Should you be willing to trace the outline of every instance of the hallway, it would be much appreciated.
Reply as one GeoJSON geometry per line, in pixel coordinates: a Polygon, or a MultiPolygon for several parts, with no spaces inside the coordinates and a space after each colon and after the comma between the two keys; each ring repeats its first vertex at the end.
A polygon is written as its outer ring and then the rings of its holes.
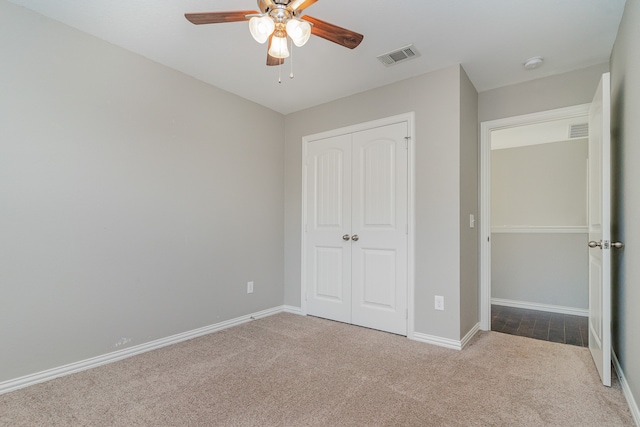
{"type": "Polygon", "coordinates": [[[588,317],[516,308],[504,306],[492,305],[492,311],[491,330],[508,334],[522,336],[542,340],[584,347],[588,346],[588,317]]]}

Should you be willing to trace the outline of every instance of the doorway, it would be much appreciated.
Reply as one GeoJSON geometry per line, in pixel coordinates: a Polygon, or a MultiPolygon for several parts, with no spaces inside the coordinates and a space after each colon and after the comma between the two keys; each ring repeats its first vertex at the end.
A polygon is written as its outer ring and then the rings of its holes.
{"type": "MultiPolygon", "coordinates": [[[[537,223],[535,219],[526,217],[536,210],[539,216],[544,216],[548,213],[538,209],[529,209],[527,204],[536,198],[522,198],[507,185],[503,189],[510,198],[507,204],[510,209],[499,209],[498,217],[500,224],[492,224],[492,137],[501,133],[513,133],[546,123],[567,121],[588,122],[589,104],[577,106],[497,120],[481,123],[481,192],[480,196],[481,212],[481,245],[480,249],[481,261],[481,330],[491,330],[491,312],[492,302],[518,309],[532,309],[559,314],[586,316],[588,309],[574,311],[566,304],[549,304],[541,303],[527,304],[527,297],[517,298],[504,293],[502,298],[496,298],[492,293],[492,278],[497,274],[508,276],[508,268],[519,265],[528,270],[533,279],[540,269],[535,260],[544,258],[560,272],[564,262],[551,252],[559,245],[567,246],[567,251],[586,238],[586,219],[572,225],[560,224],[552,215],[537,223]],[[495,248],[500,251],[499,256],[509,257],[509,261],[501,266],[503,271],[492,271],[492,252],[495,248]],[[506,249],[511,245],[519,245],[523,249],[520,253],[506,249]],[[507,221],[504,216],[511,216],[507,221]]],[[[501,152],[503,166],[514,168],[507,161],[517,161],[520,155],[521,169],[526,169],[535,163],[533,159],[547,151],[546,155],[558,156],[567,155],[566,148],[560,144],[549,144],[541,149],[527,149],[525,144],[522,149],[501,152]]],[[[553,185],[543,166],[532,180],[535,184],[537,180],[543,181],[548,180],[547,185],[553,185]]],[[[578,258],[574,262],[580,261],[584,263],[584,259],[578,258]]],[[[586,217],[586,202],[583,210],[586,217]]],[[[586,193],[579,197],[586,198],[586,193]]]]}
{"type": "Polygon", "coordinates": [[[303,181],[302,304],[303,313],[381,330],[411,337],[413,333],[413,147],[413,114],[406,114],[314,135],[303,138],[303,181]]]}

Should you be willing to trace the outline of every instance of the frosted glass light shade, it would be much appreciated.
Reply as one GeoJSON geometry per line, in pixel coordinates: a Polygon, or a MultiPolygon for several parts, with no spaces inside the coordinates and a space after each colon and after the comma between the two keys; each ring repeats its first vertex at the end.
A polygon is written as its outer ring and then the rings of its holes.
{"type": "Polygon", "coordinates": [[[280,59],[289,57],[289,53],[286,36],[282,37],[274,36],[272,39],[271,46],[268,52],[269,55],[276,58],[280,58],[280,59]]]}
{"type": "Polygon", "coordinates": [[[311,34],[311,26],[308,22],[296,19],[290,19],[286,25],[286,31],[288,35],[292,40],[295,45],[299,47],[303,46],[308,40],[311,34]]]}
{"type": "Polygon", "coordinates": [[[249,22],[249,28],[252,36],[257,42],[262,44],[266,42],[271,34],[274,32],[275,27],[275,23],[270,17],[265,15],[260,17],[252,17],[249,22]]]}

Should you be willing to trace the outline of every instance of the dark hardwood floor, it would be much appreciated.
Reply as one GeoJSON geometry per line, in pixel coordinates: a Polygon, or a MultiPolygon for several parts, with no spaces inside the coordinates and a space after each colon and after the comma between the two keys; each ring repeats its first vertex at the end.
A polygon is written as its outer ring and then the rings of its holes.
{"type": "Polygon", "coordinates": [[[588,317],[562,314],[516,308],[496,305],[492,305],[492,316],[491,329],[494,331],[537,339],[586,347],[588,346],[588,317]]]}

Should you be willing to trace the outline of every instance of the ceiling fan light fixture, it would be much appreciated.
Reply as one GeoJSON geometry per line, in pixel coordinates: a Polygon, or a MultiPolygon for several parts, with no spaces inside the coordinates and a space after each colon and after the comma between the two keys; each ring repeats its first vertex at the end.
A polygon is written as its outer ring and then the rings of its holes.
{"type": "Polygon", "coordinates": [[[269,16],[265,15],[258,17],[255,16],[250,19],[249,24],[250,33],[257,42],[262,44],[266,42],[275,29],[275,23],[269,16]]]}
{"type": "Polygon", "coordinates": [[[272,39],[271,46],[268,52],[269,55],[275,58],[281,59],[289,57],[289,53],[287,40],[286,36],[282,37],[280,36],[274,35],[272,39]]]}
{"type": "Polygon", "coordinates": [[[295,19],[290,19],[286,25],[286,29],[287,35],[291,38],[293,42],[297,47],[301,47],[309,40],[311,33],[311,25],[306,21],[295,19]]]}

